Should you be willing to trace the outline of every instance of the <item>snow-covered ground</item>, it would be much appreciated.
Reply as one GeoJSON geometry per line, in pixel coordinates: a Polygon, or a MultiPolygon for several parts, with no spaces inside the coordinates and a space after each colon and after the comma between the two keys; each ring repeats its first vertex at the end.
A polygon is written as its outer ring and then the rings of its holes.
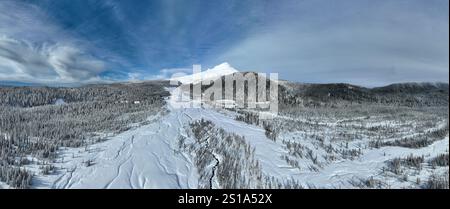
{"type": "Polygon", "coordinates": [[[10,188],[9,185],[6,184],[2,182],[0,182],[0,189],[9,189],[10,188]]]}
{"type": "MultiPolygon", "coordinates": [[[[380,171],[387,160],[397,157],[405,157],[411,154],[418,155],[424,155],[428,159],[440,153],[448,153],[449,141],[448,136],[444,139],[435,142],[430,146],[419,149],[412,149],[397,147],[383,147],[379,149],[367,149],[355,160],[340,160],[326,165],[317,172],[306,170],[300,170],[288,164],[281,156],[289,154],[281,141],[274,141],[267,138],[262,128],[242,122],[236,121],[232,112],[224,112],[209,108],[189,108],[189,101],[177,101],[178,89],[171,89],[173,95],[167,100],[169,113],[149,118],[151,124],[140,126],[109,138],[104,142],[81,148],[64,148],[60,150],[58,160],[53,164],[57,168],[55,174],[45,175],[38,175],[34,178],[33,187],[38,188],[198,188],[198,173],[195,165],[189,154],[179,150],[178,141],[181,136],[188,137],[186,128],[190,122],[201,119],[206,119],[228,132],[232,132],[245,137],[248,143],[255,148],[255,157],[259,160],[262,171],[265,175],[272,176],[281,180],[294,179],[305,186],[312,185],[317,187],[336,188],[345,188],[352,187],[348,180],[355,179],[365,179],[371,177],[381,177],[380,171]]],[[[389,183],[392,188],[398,188],[408,186],[405,182],[389,179],[389,183]]],[[[38,165],[27,167],[38,172],[38,165]]],[[[430,171],[426,170],[417,175],[429,175],[430,171]]]]}
{"type": "Polygon", "coordinates": [[[186,154],[179,151],[177,147],[179,135],[187,136],[184,129],[189,122],[204,118],[227,130],[231,130],[246,137],[252,146],[257,147],[256,152],[257,158],[261,161],[263,169],[276,176],[287,177],[294,175],[295,171],[281,159],[279,155],[286,152],[281,147],[265,137],[264,131],[260,128],[236,121],[230,116],[226,116],[211,109],[193,108],[180,108],[181,103],[173,98],[168,101],[169,114],[155,117],[152,123],[124,132],[105,141],[85,148],[64,148],[60,153],[60,157],[54,165],[58,168],[58,173],[51,175],[38,175],[33,184],[36,188],[197,188],[197,182],[198,178],[196,170],[191,160],[186,154]],[[87,161],[92,161],[92,165],[86,166],[87,161]]]}
{"type": "Polygon", "coordinates": [[[154,122],[122,133],[109,139],[105,142],[93,145],[86,148],[69,149],[67,148],[61,151],[60,157],[61,162],[55,163],[55,167],[59,168],[57,174],[37,177],[33,185],[37,188],[154,188],[196,188],[197,184],[197,173],[190,159],[184,154],[176,150],[178,134],[183,134],[182,125],[183,115],[179,112],[172,111],[169,115],[155,117],[154,122]],[[85,164],[89,161],[93,161],[89,167],[85,164]]]}

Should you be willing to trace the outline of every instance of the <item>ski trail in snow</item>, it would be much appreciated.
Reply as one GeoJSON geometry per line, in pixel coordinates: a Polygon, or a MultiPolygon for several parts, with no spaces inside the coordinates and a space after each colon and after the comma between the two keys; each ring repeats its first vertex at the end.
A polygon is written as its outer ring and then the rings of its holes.
{"type": "MultiPolygon", "coordinates": [[[[124,164],[129,163],[132,156],[129,156],[125,161],[121,162],[117,168],[117,172],[114,178],[109,182],[107,184],[105,187],[105,189],[110,189],[112,184],[120,177],[122,176],[120,175],[123,171],[122,168],[124,164]]],[[[130,185],[131,187],[131,184],[130,185]]]]}
{"type": "MultiPolygon", "coordinates": [[[[257,157],[261,159],[262,165],[268,173],[275,174],[283,173],[287,176],[292,175],[285,172],[291,168],[277,155],[283,152],[281,147],[266,138],[262,129],[243,123],[238,122],[231,118],[219,113],[212,109],[194,108],[177,108],[170,99],[168,103],[169,114],[162,116],[157,122],[124,132],[104,142],[92,145],[91,150],[103,150],[85,157],[94,160],[95,164],[88,167],[78,165],[73,172],[64,174],[57,182],[71,182],[66,184],[55,183],[55,188],[180,188],[198,188],[198,175],[195,165],[189,155],[177,149],[179,136],[186,136],[184,129],[186,125],[195,120],[206,119],[227,130],[232,130],[239,134],[243,134],[252,145],[257,146],[257,157]],[[271,151],[274,155],[268,155],[271,151]]],[[[212,188],[219,160],[212,152],[216,161],[210,181],[210,188],[212,188]]]]}
{"type": "MultiPolygon", "coordinates": [[[[107,140],[107,141],[90,146],[90,150],[95,150],[92,152],[83,152],[79,159],[73,159],[62,166],[67,168],[74,167],[72,171],[61,174],[53,177],[52,188],[197,188],[198,184],[198,176],[195,166],[189,157],[175,148],[184,129],[183,125],[191,119],[177,111],[172,111],[168,114],[163,116],[157,121],[151,124],[142,126],[135,129],[124,132],[107,140]],[[88,167],[82,165],[82,161],[92,159],[95,163],[88,167]]],[[[81,152],[80,149],[73,149],[73,152],[81,152]]]]}

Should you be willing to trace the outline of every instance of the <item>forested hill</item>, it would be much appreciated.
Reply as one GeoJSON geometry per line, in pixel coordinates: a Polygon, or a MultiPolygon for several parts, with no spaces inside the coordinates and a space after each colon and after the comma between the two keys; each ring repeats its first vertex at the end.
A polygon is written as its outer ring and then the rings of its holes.
{"type": "Polygon", "coordinates": [[[283,82],[280,92],[282,101],[286,104],[295,104],[301,101],[305,105],[321,105],[356,104],[362,104],[366,103],[375,104],[401,106],[444,106],[448,105],[449,93],[449,85],[446,83],[408,83],[394,84],[382,87],[372,88],[368,88],[344,83],[336,84],[301,84],[289,82],[283,82]]]}
{"type": "Polygon", "coordinates": [[[79,87],[18,87],[0,86],[0,106],[31,107],[54,104],[59,100],[62,100],[67,103],[80,102],[109,102],[122,101],[153,100],[169,95],[169,93],[162,88],[170,83],[166,81],[149,81],[151,82],[135,83],[127,83],[105,84],[88,85],[79,87]]]}
{"type": "Polygon", "coordinates": [[[139,83],[131,83],[92,85],[74,88],[50,87],[0,87],[0,180],[15,188],[27,188],[31,184],[32,174],[20,167],[34,163],[29,160],[35,158],[41,165],[41,171],[46,174],[51,173],[55,168],[48,162],[53,162],[60,147],[77,147],[84,146],[105,140],[107,136],[117,134],[129,130],[134,124],[146,122],[149,117],[164,113],[165,97],[170,94],[165,89],[169,82],[155,81],[139,83]]]}
{"type": "MultiPolygon", "coordinates": [[[[278,83],[279,101],[281,105],[294,106],[306,106],[310,107],[327,106],[338,107],[343,105],[345,106],[355,104],[375,104],[393,106],[419,107],[424,106],[444,106],[448,105],[449,93],[449,83],[402,83],[394,84],[382,87],[370,88],[344,83],[314,84],[303,83],[280,80],[278,83]]],[[[248,86],[248,82],[244,80],[244,86],[241,81],[239,86],[233,83],[233,91],[224,91],[226,80],[232,80],[236,78],[247,79],[252,77],[256,78],[258,74],[254,72],[237,72],[232,74],[222,76],[207,85],[198,84],[185,84],[181,87],[187,92],[192,85],[202,85],[202,91],[204,92],[215,84],[222,82],[222,97],[226,92],[233,93],[233,99],[236,95],[236,92],[243,93],[247,98],[248,86]]],[[[269,77],[266,79],[267,93],[267,98],[271,97],[269,92],[270,86],[269,77]]],[[[256,79],[256,86],[260,82],[256,79]]]]}

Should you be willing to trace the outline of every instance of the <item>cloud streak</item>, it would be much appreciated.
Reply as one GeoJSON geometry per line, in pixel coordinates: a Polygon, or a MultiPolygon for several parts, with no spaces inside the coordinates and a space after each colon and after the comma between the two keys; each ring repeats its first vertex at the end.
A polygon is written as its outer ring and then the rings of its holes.
{"type": "Polygon", "coordinates": [[[98,76],[104,69],[104,62],[94,59],[84,54],[79,49],[68,46],[52,45],[46,45],[36,46],[30,43],[24,41],[12,39],[7,37],[0,37],[0,78],[7,80],[12,80],[24,82],[39,83],[46,83],[50,82],[57,83],[73,83],[92,82],[101,80],[98,76]]]}
{"type": "Polygon", "coordinates": [[[179,0],[144,1],[137,0],[121,1],[114,0],[94,1],[44,0],[40,1],[18,0],[1,0],[0,5],[0,80],[47,83],[75,83],[105,81],[155,79],[167,78],[170,70],[195,64],[211,67],[226,61],[241,71],[279,72],[281,79],[319,83],[344,82],[369,86],[376,86],[398,82],[421,81],[441,81],[448,82],[449,44],[448,0],[347,0],[343,1],[325,0],[247,0],[208,1],[198,0],[187,1],[179,0]]]}
{"type": "Polygon", "coordinates": [[[14,81],[32,83],[50,83],[55,84],[99,82],[101,79],[98,75],[103,72],[106,64],[102,61],[93,57],[84,51],[84,47],[79,41],[60,29],[46,18],[45,14],[36,7],[7,0],[0,2],[0,26],[0,67],[0,80],[7,81],[14,81]]]}

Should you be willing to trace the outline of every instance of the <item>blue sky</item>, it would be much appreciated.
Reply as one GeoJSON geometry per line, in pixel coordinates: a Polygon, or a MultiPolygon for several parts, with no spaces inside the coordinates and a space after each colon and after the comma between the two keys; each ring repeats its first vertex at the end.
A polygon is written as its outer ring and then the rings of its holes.
{"type": "Polygon", "coordinates": [[[163,78],[169,76],[170,72],[184,71],[194,64],[200,64],[206,69],[227,61],[238,70],[280,73],[279,78],[303,82],[323,83],[334,82],[344,82],[368,86],[375,86],[398,82],[423,81],[437,81],[448,82],[449,66],[449,43],[448,0],[442,0],[245,0],[222,0],[218,1],[196,0],[163,0],[159,1],[125,0],[0,0],[0,81],[9,82],[55,84],[66,84],[126,80],[163,78]]]}

